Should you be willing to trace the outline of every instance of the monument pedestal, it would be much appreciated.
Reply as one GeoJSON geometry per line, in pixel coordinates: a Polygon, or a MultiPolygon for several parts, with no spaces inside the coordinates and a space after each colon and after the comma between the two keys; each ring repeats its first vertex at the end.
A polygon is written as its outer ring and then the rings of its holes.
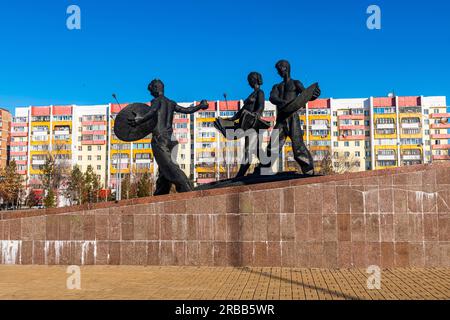
{"type": "Polygon", "coordinates": [[[382,267],[450,267],[450,163],[428,165],[421,165],[388,170],[299,179],[130,200],[117,203],[103,203],[89,206],[1,213],[0,228],[0,260],[1,264],[124,265],[229,266],[347,268],[374,265],[382,267]]]}

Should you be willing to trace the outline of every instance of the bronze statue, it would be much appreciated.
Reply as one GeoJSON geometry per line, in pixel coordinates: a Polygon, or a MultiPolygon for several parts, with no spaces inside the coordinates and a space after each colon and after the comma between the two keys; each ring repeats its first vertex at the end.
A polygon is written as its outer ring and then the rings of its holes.
{"type": "Polygon", "coordinates": [[[265,95],[261,87],[263,83],[262,75],[257,72],[251,72],[247,78],[249,84],[253,91],[244,102],[243,106],[234,116],[229,119],[231,121],[239,121],[240,128],[244,130],[249,130],[254,129],[253,135],[250,136],[246,135],[245,139],[244,158],[236,177],[244,177],[251,165],[252,155],[254,155],[259,158],[259,151],[262,146],[259,137],[259,130],[268,128],[270,124],[261,119],[264,110],[265,100],[265,95]],[[250,145],[250,140],[252,140],[252,145],[250,145]],[[254,137],[256,139],[250,139],[254,137]]]}
{"type": "Polygon", "coordinates": [[[119,132],[121,127],[126,129],[127,127],[136,128],[147,125],[151,130],[152,134],[152,141],[151,143],[154,156],[159,168],[154,195],[158,195],[169,194],[172,184],[175,185],[177,192],[187,192],[193,190],[193,186],[185,174],[172,159],[171,155],[172,151],[179,142],[172,140],[173,132],[172,124],[175,111],[184,114],[189,114],[209,108],[206,100],[202,100],[199,105],[186,108],[181,106],[164,96],[164,83],[160,80],[154,80],[149,84],[148,89],[154,98],[151,102],[151,106],[146,113],[123,109],[123,115],[131,115],[128,118],[128,123],[116,122],[119,128],[114,130],[119,132]]]}
{"type": "MultiPolygon", "coordinates": [[[[314,174],[314,166],[313,159],[303,140],[303,132],[297,110],[306,106],[307,102],[317,99],[321,93],[319,86],[315,84],[306,89],[300,81],[291,78],[291,67],[288,61],[284,60],[280,60],[275,66],[279,75],[283,78],[282,82],[274,86],[270,95],[270,101],[277,107],[277,118],[272,137],[267,149],[269,157],[272,151],[272,141],[278,134],[279,146],[279,155],[280,157],[287,137],[291,138],[294,158],[299,165],[303,173],[311,175],[314,174]]],[[[261,166],[266,168],[271,166],[270,162],[269,164],[262,164],[261,166]]],[[[281,172],[282,164],[280,160],[279,165],[281,172]]]]}

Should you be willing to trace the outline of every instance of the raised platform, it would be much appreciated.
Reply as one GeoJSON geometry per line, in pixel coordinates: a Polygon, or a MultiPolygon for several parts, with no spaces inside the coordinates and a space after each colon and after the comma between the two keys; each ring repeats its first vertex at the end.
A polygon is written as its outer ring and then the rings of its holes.
{"type": "Polygon", "coordinates": [[[450,162],[428,166],[424,165],[335,176],[318,177],[210,190],[110,203],[66,208],[1,213],[0,228],[0,263],[5,264],[33,264],[162,265],[219,266],[274,266],[344,268],[377,265],[384,267],[450,267],[450,162]]]}
{"type": "Polygon", "coordinates": [[[307,178],[318,177],[319,176],[315,176],[300,174],[293,172],[284,172],[271,175],[248,175],[244,177],[237,177],[229,179],[223,180],[201,185],[195,188],[196,191],[208,190],[241,186],[247,186],[264,183],[268,183],[285,181],[303,179],[307,178]]]}

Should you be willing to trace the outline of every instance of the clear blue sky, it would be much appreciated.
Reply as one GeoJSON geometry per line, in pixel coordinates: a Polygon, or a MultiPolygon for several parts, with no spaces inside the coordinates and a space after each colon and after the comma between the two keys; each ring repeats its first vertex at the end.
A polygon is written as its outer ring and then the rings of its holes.
{"type": "Polygon", "coordinates": [[[450,3],[445,0],[412,1],[402,0],[349,0],[345,1],[261,0],[239,0],[121,1],[92,0],[50,1],[18,0],[0,2],[0,106],[11,108],[26,105],[71,104],[98,104],[111,102],[111,93],[116,92],[122,102],[149,101],[149,96],[146,88],[149,81],[157,77],[166,82],[166,95],[180,102],[204,99],[220,99],[225,91],[231,99],[245,98],[250,90],[246,81],[247,73],[254,70],[263,73],[266,93],[279,80],[273,65],[280,58],[291,60],[293,77],[302,80],[306,85],[319,80],[325,97],[352,97],[383,96],[394,89],[398,95],[450,95],[450,3]],[[378,4],[382,11],[382,31],[371,31],[366,28],[366,9],[371,4],[378,4]],[[81,31],[69,31],[66,27],[66,9],[72,3],[81,7],[82,27],[81,31]]]}

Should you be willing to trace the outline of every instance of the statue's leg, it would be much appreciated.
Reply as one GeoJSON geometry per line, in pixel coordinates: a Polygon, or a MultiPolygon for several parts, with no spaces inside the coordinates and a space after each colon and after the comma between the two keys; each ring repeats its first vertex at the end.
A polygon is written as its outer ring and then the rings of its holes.
{"type": "Polygon", "coordinates": [[[289,132],[289,136],[292,142],[293,155],[295,160],[299,165],[304,175],[305,174],[314,174],[314,162],[310,152],[307,148],[304,142],[303,137],[303,131],[301,127],[301,124],[298,117],[292,119],[290,128],[289,132]]]}
{"type": "MultiPolygon", "coordinates": [[[[159,168],[160,176],[171,184],[175,184],[177,192],[186,192],[194,190],[189,180],[184,173],[175,162],[172,161],[171,154],[172,149],[176,146],[172,142],[163,143],[155,139],[156,141],[152,142],[153,153],[159,168]]],[[[169,191],[170,193],[170,186],[169,191]]]]}
{"type": "Polygon", "coordinates": [[[241,163],[240,168],[236,177],[244,177],[250,167],[251,156],[249,153],[250,140],[249,137],[245,137],[244,156],[241,163]]]}
{"type": "Polygon", "coordinates": [[[155,193],[154,191],[154,196],[169,194],[170,193],[171,185],[172,185],[159,171],[158,176],[158,178],[156,182],[155,193]]]}
{"type": "MultiPolygon", "coordinates": [[[[283,147],[285,143],[286,137],[286,129],[284,125],[282,124],[277,123],[274,127],[274,128],[270,136],[270,140],[268,144],[266,153],[267,155],[267,159],[271,159],[272,157],[272,143],[274,139],[278,139],[278,148],[277,152],[278,152],[277,156],[278,160],[279,170],[282,171],[282,160],[280,159],[282,154],[283,147]],[[277,134],[274,133],[276,132],[277,134]]],[[[260,164],[256,169],[257,172],[261,172],[261,168],[268,168],[272,167],[273,163],[269,162],[264,164],[260,164]]],[[[259,150],[259,154],[260,154],[264,151],[260,150],[259,150]]],[[[261,159],[261,157],[258,158],[261,159]]]]}

